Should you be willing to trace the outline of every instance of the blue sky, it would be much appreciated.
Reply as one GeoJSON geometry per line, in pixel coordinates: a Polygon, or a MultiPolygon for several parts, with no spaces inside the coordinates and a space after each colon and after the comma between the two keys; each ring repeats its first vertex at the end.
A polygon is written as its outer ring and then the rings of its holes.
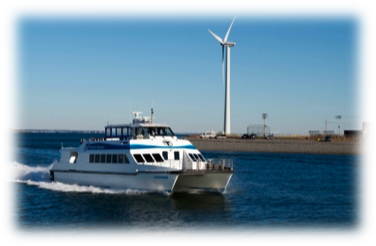
{"type": "MultiPolygon", "coordinates": [[[[199,16],[138,18],[134,17],[126,18],[21,18],[18,24],[18,96],[19,106],[18,129],[58,129],[101,130],[106,123],[118,123],[129,122],[130,110],[143,111],[145,116],[149,116],[152,104],[155,112],[155,121],[171,125],[175,132],[201,132],[207,130],[223,131],[224,91],[221,68],[221,46],[209,33],[208,28],[223,39],[232,20],[233,16],[203,18],[199,16]]],[[[336,115],[342,115],[341,129],[361,129],[363,120],[359,113],[358,50],[358,21],[354,18],[282,18],[272,17],[254,18],[244,15],[236,17],[228,41],[235,41],[237,45],[231,49],[231,132],[244,133],[249,124],[262,124],[262,113],[268,113],[267,123],[276,134],[308,134],[309,130],[325,130],[325,120],[329,120],[328,129],[337,131],[336,115]]]]}

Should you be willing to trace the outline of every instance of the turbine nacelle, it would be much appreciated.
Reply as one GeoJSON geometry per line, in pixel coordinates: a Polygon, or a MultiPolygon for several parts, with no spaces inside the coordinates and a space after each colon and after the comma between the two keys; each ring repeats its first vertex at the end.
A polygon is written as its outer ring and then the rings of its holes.
{"type": "Polygon", "coordinates": [[[234,42],[225,42],[222,44],[221,45],[229,47],[233,47],[237,44],[234,42]]]}

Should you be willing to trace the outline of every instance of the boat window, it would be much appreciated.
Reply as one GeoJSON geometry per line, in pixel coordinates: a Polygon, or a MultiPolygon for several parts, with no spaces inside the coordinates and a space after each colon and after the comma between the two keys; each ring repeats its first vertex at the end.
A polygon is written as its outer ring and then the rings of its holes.
{"type": "Polygon", "coordinates": [[[175,151],[174,154],[174,160],[180,160],[180,158],[179,151],[175,151]]]}
{"type": "Polygon", "coordinates": [[[140,128],[136,129],[136,134],[134,135],[142,134],[143,136],[146,132],[147,133],[152,136],[174,136],[174,134],[170,128],[168,127],[147,127],[143,128],[140,128]],[[143,131],[145,132],[142,132],[143,131]]]}
{"type": "Polygon", "coordinates": [[[168,160],[168,152],[167,151],[163,151],[162,153],[164,160],[168,160]]]}
{"type": "Polygon", "coordinates": [[[126,154],[124,154],[124,163],[129,164],[129,159],[128,159],[126,154]]]}
{"type": "Polygon", "coordinates": [[[137,163],[144,163],[145,161],[141,155],[142,154],[135,154],[133,155],[137,163]]]}
{"type": "Polygon", "coordinates": [[[117,129],[117,136],[122,136],[122,129],[123,128],[119,127],[117,129]]]}
{"type": "Polygon", "coordinates": [[[112,156],[111,154],[107,154],[106,163],[111,163],[112,161],[111,155],[112,156]]]}
{"type": "Polygon", "coordinates": [[[110,137],[111,135],[111,128],[109,127],[107,128],[106,129],[106,137],[110,137]]]}
{"type": "Polygon", "coordinates": [[[174,134],[170,128],[168,127],[166,128],[165,129],[166,135],[169,136],[174,136],[174,134]]]}
{"type": "Polygon", "coordinates": [[[113,154],[112,157],[112,163],[117,163],[117,154],[113,154]]]}
{"type": "MultiPolygon", "coordinates": [[[[90,154],[89,157],[89,163],[124,163],[128,164],[130,163],[128,158],[127,158],[126,154],[118,154],[120,155],[114,154],[90,154]]],[[[142,161],[143,162],[144,162],[143,158],[142,161]]],[[[160,155],[159,157],[161,158],[160,155]]]]}
{"type": "Polygon", "coordinates": [[[143,127],[137,127],[139,128],[135,128],[135,135],[145,135],[146,131],[143,127]]]}
{"type": "Polygon", "coordinates": [[[155,129],[156,135],[160,136],[164,136],[166,134],[163,128],[159,127],[155,129]]]}
{"type": "Polygon", "coordinates": [[[114,137],[116,136],[116,128],[111,128],[111,136],[114,137]]]}
{"type": "Polygon", "coordinates": [[[153,161],[154,163],[154,160],[150,154],[143,154],[144,159],[145,157],[146,162],[152,163],[153,161]]]}
{"type": "Polygon", "coordinates": [[[69,162],[72,163],[76,163],[77,161],[78,154],[75,150],[74,152],[70,152],[70,158],[69,162]]]}
{"type": "Polygon", "coordinates": [[[194,161],[195,163],[196,159],[192,153],[189,153],[189,155],[193,162],[194,161]]]}
{"type": "Polygon", "coordinates": [[[124,163],[124,155],[123,154],[119,154],[118,159],[118,163],[124,163]]]}
{"type": "Polygon", "coordinates": [[[198,154],[198,158],[199,157],[201,161],[205,162],[206,161],[204,157],[200,154],[198,154]]]}
{"type": "Polygon", "coordinates": [[[145,137],[147,137],[148,136],[147,131],[145,128],[141,128],[141,133],[139,133],[145,137]]]}
{"type": "Polygon", "coordinates": [[[124,127],[122,128],[123,134],[121,135],[126,136],[130,135],[129,134],[128,132],[129,128],[128,127],[124,127]]]}
{"type": "Polygon", "coordinates": [[[150,127],[149,127],[145,129],[147,130],[146,131],[149,135],[154,136],[155,135],[155,131],[154,128],[150,127]]]}
{"type": "Polygon", "coordinates": [[[152,154],[152,155],[156,161],[157,162],[164,162],[164,161],[160,154],[156,153],[152,154]]]}
{"type": "Polygon", "coordinates": [[[99,163],[100,161],[100,154],[95,154],[95,163],[99,163]]]}
{"type": "Polygon", "coordinates": [[[197,154],[193,154],[196,160],[199,160],[199,158],[197,154]]]}

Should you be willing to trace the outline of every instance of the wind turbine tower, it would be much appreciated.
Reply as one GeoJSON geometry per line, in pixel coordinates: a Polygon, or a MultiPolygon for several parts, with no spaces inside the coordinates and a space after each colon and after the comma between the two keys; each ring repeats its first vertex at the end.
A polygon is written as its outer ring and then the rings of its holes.
{"type": "Polygon", "coordinates": [[[209,29],[209,31],[213,36],[219,42],[222,47],[222,76],[224,77],[225,83],[225,96],[224,117],[224,131],[226,135],[230,134],[231,132],[230,121],[230,48],[236,46],[235,42],[231,42],[227,41],[230,31],[235,19],[235,16],[230,26],[224,39],[225,40],[223,40],[211,31],[209,29]],[[225,75],[224,73],[224,57],[226,57],[226,64],[225,75]],[[226,48],[226,54],[225,56],[224,52],[226,48]]]}

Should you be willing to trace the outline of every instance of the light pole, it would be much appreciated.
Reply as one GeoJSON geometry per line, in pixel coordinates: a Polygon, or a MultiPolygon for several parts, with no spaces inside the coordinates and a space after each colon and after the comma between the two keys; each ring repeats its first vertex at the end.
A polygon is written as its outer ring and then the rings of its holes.
{"type": "Polygon", "coordinates": [[[325,130],[324,135],[328,135],[327,126],[328,123],[333,123],[333,122],[326,120],[325,121],[325,130]]]}
{"type": "Polygon", "coordinates": [[[340,136],[340,121],[342,117],[340,116],[342,115],[338,115],[334,117],[337,119],[338,119],[338,136],[340,136]]]}
{"type": "Polygon", "coordinates": [[[266,130],[266,126],[265,121],[268,116],[268,114],[264,113],[262,114],[262,118],[264,121],[264,138],[266,136],[265,132],[266,130]]]}

